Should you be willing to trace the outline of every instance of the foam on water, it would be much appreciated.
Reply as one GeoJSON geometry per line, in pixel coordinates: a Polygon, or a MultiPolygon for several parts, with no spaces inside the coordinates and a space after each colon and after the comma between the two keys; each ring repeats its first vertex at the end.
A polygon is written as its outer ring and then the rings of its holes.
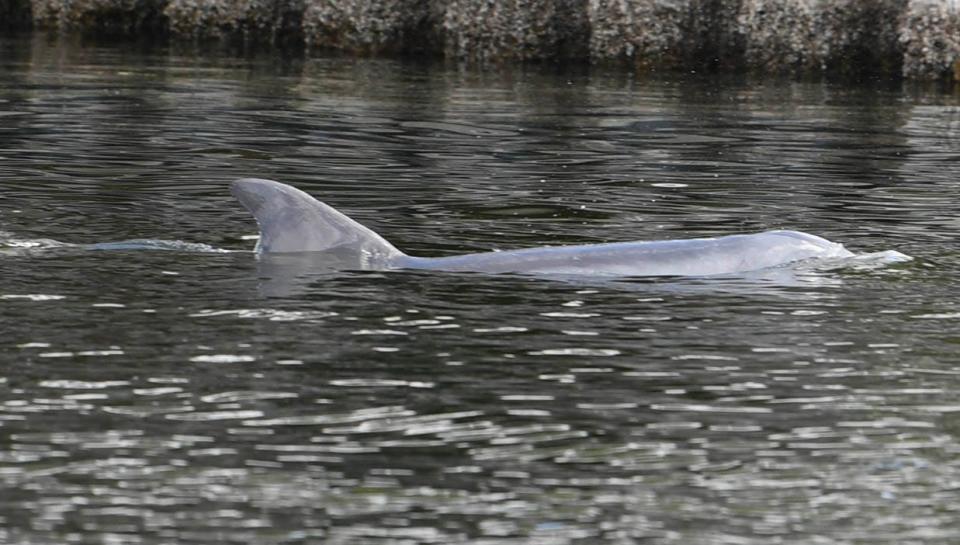
{"type": "Polygon", "coordinates": [[[135,239],[88,244],[76,244],[45,238],[22,238],[9,232],[0,232],[0,255],[26,255],[53,250],[73,249],[78,250],[111,251],[170,251],[188,253],[231,253],[237,251],[223,249],[204,243],[189,242],[180,240],[146,239],[135,239]]]}
{"type": "Polygon", "coordinates": [[[191,253],[231,253],[236,251],[218,248],[209,244],[190,242],[178,240],[144,239],[134,239],[121,241],[98,243],[84,246],[86,249],[102,251],[171,251],[191,253]]]}

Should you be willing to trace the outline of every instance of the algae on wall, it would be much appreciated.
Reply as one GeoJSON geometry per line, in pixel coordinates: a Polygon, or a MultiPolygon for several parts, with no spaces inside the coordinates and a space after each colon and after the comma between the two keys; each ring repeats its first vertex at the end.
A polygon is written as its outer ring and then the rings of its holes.
{"type": "Polygon", "coordinates": [[[766,73],[811,74],[871,74],[902,75],[909,78],[960,78],[960,3],[956,0],[0,0],[0,28],[37,28],[132,36],[170,36],[175,40],[234,39],[317,50],[332,49],[354,54],[430,54],[478,64],[518,61],[566,61],[619,62],[643,69],[745,69],[766,73]]]}

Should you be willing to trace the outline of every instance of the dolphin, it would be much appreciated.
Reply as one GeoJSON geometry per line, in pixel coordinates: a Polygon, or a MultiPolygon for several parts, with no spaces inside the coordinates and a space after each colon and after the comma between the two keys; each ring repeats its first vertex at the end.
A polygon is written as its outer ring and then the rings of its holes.
{"type": "Polygon", "coordinates": [[[441,257],[418,257],[405,254],[375,232],[301,190],[272,180],[245,178],[232,182],[231,192],[255,218],[261,233],[255,249],[258,255],[310,252],[312,257],[336,268],[363,270],[419,269],[436,271],[581,276],[631,277],[636,276],[708,276],[743,273],[814,259],[846,258],[855,256],[841,244],[799,231],[775,230],[751,234],[737,234],[712,238],[621,242],[566,246],[552,246],[441,257]]]}

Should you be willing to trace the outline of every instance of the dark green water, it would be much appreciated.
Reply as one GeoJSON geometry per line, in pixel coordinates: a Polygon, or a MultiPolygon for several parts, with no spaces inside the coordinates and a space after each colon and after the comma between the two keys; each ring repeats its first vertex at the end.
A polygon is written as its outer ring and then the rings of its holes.
{"type": "Polygon", "coordinates": [[[960,305],[959,292],[960,101],[954,94],[896,86],[747,81],[686,75],[646,81],[598,69],[560,73],[540,68],[487,75],[388,60],[229,58],[0,38],[0,543],[369,543],[936,544],[960,541],[960,305]],[[812,270],[788,277],[561,282],[535,278],[438,273],[317,271],[257,262],[250,250],[257,227],[227,192],[229,181],[243,175],[290,182],[340,208],[412,254],[437,255],[527,246],[705,236],[785,228],[817,233],[860,253],[896,249],[917,259],[897,266],[812,270]],[[162,239],[170,250],[91,250],[81,245],[129,239],[162,239]]]}

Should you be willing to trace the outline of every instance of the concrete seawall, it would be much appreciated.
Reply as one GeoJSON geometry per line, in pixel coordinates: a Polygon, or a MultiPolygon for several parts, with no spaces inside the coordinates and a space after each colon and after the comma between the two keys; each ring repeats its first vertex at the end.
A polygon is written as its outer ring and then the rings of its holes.
{"type": "Polygon", "coordinates": [[[800,75],[823,74],[831,75],[862,74],[899,75],[913,79],[960,79],[960,1],[956,0],[0,0],[0,31],[27,27],[117,36],[170,38],[175,41],[235,40],[312,50],[327,49],[362,55],[417,53],[435,55],[475,63],[584,60],[628,64],[642,70],[679,69],[740,69],[764,73],[800,75]]]}

